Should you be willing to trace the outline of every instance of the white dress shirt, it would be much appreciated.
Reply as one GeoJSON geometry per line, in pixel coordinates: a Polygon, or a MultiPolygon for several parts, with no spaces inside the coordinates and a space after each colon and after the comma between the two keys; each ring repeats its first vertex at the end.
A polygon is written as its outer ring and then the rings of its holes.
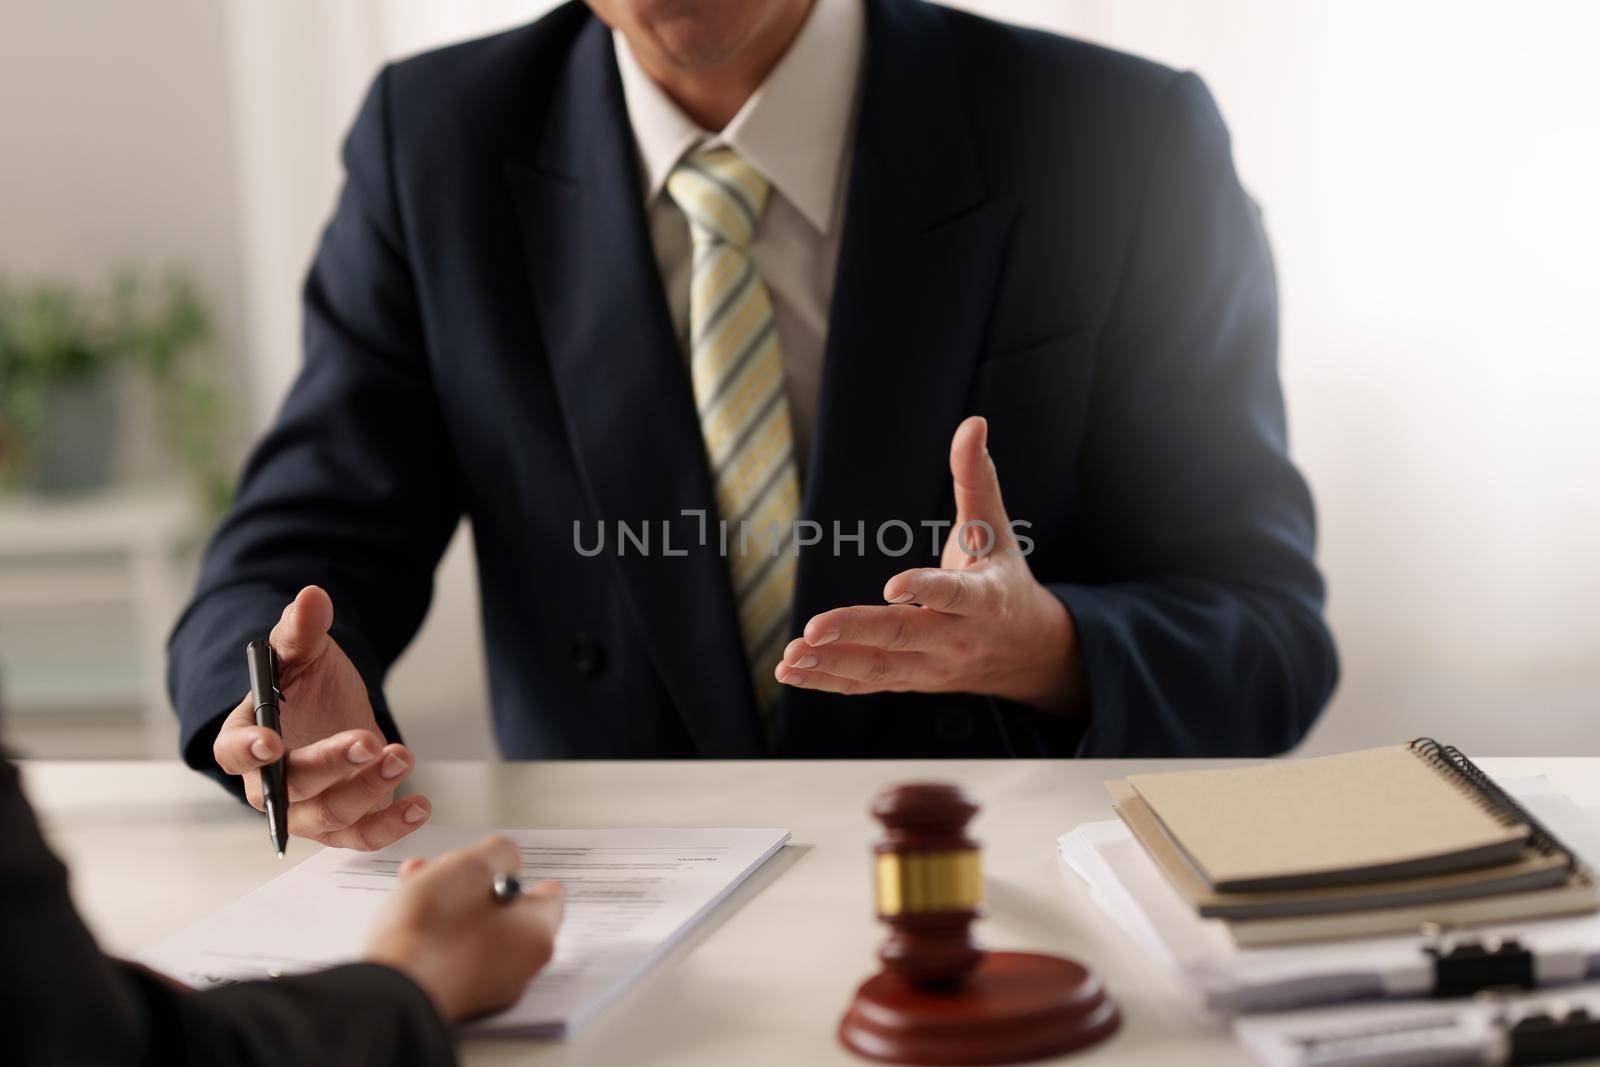
{"type": "Polygon", "coordinates": [[[713,135],[696,125],[639,65],[624,37],[614,30],[614,44],[629,117],[640,158],[651,238],[679,342],[688,342],[692,247],[688,221],[665,190],[666,179],[682,157],[701,142],[729,145],[767,179],[772,191],[750,247],[751,256],[770,294],[785,373],[797,461],[804,467],[815,422],[830,308],[833,296],[865,38],[863,0],[816,0],[806,22],[778,64],[720,134],[713,135]]]}

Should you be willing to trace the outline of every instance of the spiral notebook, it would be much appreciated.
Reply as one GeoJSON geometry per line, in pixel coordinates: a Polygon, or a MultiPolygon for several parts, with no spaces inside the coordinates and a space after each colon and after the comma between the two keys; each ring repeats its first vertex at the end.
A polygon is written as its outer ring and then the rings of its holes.
{"type": "Polygon", "coordinates": [[[1267,891],[1221,892],[1213,890],[1189,863],[1137,793],[1124,782],[1112,782],[1107,784],[1117,813],[1148,854],[1202,917],[1236,920],[1278,919],[1423,905],[1433,905],[1500,894],[1519,894],[1565,885],[1575,878],[1564,855],[1529,850],[1507,863],[1412,878],[1267,891]]]}
{"type": "Polygon", "coordinates": [[[1423,738],[1417,742],[1312,759],[1280,761],[1244,768],[1132,775],[1125,781],[1211,891],[1222,893],[1314,889],[1435,876],[1527,860],[1570,867],[1572,857],[1468,759],[1453,748],[1423,738]]]}

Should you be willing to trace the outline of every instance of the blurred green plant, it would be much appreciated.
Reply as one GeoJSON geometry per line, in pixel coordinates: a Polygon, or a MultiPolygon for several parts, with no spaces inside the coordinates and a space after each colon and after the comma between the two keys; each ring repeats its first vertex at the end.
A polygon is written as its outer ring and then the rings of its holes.
{"type": "Polygon", "coordinates": [[[123,269],[115,274],[107,291],[85,292],[63,284],[46,283],[20,290],[0,279],[0,481],[13,485],[26,469],[30,442],[40,436],[47,391],[130,367],[149,376],[170,446],[195,480],[208,505],[218,511],[225,507],[232,490],[226,443],[227,415],[225,396],[216,380],[212,317],[191,280],[173,272],[153,286],[137,270],[123,269]]]}

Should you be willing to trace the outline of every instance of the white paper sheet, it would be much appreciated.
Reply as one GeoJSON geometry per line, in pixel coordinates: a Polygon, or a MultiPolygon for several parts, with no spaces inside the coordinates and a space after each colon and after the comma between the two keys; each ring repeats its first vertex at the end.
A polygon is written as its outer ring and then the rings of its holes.
{"type": "Polygon", "coordinates": [[[369,926],[397,883],[397,866],[411,855],[428,857],[472,843],[491,831],[509,837],[522,848],[524,882],[555,878],[567,887],[566,915],[556,941],[554,957],[516,1006],[471,1026],[472,1031],[565,1036],[605,1006],[789,839],[781,829],[715,829],[485,830],[430,826],[375,854],[327,848],[270,883],[164,941],[140,957],[145,964],[199,987],[312,970],[359,958],[369,926]]]}

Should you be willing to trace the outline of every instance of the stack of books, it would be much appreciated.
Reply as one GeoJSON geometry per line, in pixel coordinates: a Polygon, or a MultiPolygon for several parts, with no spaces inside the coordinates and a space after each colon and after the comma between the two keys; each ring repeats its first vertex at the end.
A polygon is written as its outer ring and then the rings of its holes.
{"type": "Polygon", "coordinates": [[[1415,932],[1421,927],[1494,924],[1595,911],[1600,902],[1594,878],[1564,844],[1456,749],[1424,739],[1412,743],[1327,757],[1234,769],[1145,774],[1107,783],[1118,815],[1156,866],[1200,917],[1223,920],[1235,943],[1243,947],[1415,932]]]}

